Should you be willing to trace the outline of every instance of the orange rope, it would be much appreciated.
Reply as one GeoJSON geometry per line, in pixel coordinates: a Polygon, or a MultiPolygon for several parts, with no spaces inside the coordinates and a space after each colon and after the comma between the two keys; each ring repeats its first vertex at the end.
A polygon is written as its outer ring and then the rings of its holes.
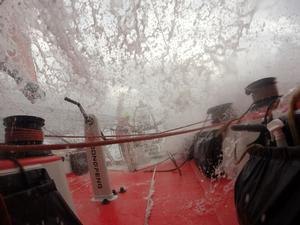
{"type": "MultiPolygon", "coordinates": [[[[179,127],[175,128],[174,128],[160,132],[149,133],[141,134],[133,134],[115,135],[105,135],[106,138],[114,138],[127,137],[131,137],[147,135],[154,135],[169,132],[173,131],[178,130],[192,126],[203,123],[210,121],[210,119],[207,119],[202,121],[194,123],[179,127]]],[[[87,138],[83,135],[47,135],[46,133],[45,137],[54,138],[87,138]]],[[[103,138],[103,136],[92,136],[92,138],[103,138]]]]}
{"type": "MultiPolygon", "coordinates": [[[[247,115],[243,114],[239,119],[234,119],[220,123],[196,128],[187,130],[179,131],[166,131],[158,133],[153,133],[138,135],[139,134],[116,136],[106,136],[109,137],[113,137],[117,139],[102,140],[91,142],[74,143],[60,144],[50,144],[44,145],[46,144],[36,145],[8,145],[0,143],[0,151],[21,151],[32,150],[32,151],[39,150],[55,150],[75,148],[82,148],[98,146],[102,146],[132,142],[144,141],[151,140],[168,137],[200,131],[205,129],[209,129],[216,128],[222,126],[227,126],[233,123],[241,122],[241,120],[263,118],[264,114],[260,112],[255,112],[257,113],[247,115]]],[[[51,135],[57,137],[74,137],[87,138],[84,136],[61,136],[51,135]]],[[[103,138],[103,136],[88,137],[91,138],[103,138]]],[[[50,135],[46,135],[49,137],[50,135]]]]}
{"type": "Polygon", "coordinates": [[[36,129],[20,128],[15,127],[13,128],[6,128],[5,131],[5,143],[13,143],[17,141],[21,141],[23,142],[30,141],[38,141],[42,142],[44,138],[43,131],[41,130],[36,129]]]}
{"type": "Polygon", "coordinates": [[[99,146],[104,146],[108,145],[125,143],[132,142],[151,140],[161,138],[179,135],[184,134],[191,133],[205,129],[214,128],[218,127],[219,126],[223,126],[229,122],[224,122],[226,123],[221,123],[192,129],[181,131],[169,132],[157,134],[149,135],[144,135],[135,137],[123,138],[107,140],[103,140],[91,142],[76,143],[64,144],[58,144],[36,145],[0,145],[0,151],[24,151],[29,150],[33,151],[40,150],[56,150],[74,148],[81,148],[99,146]]]}

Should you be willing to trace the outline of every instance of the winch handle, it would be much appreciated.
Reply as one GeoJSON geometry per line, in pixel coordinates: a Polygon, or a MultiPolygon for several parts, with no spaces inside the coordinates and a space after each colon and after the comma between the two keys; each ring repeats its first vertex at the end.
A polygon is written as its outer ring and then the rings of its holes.
{"type": "Polygon", "coordinates": [[[73,104],[77,105],[79,108],[85,120],[87,121],[89,117],[88,116],[87,114],[80,103],[67,97],[65,97],[64,100],[73,104]]]}
{"type": "Polygon", "coordinates": [[[259,124],[234,124],[236,125],[232,125],[231,128],[234,131],[240,131],[257,132],[263,132],[268,131],[265,125],[259,124]]]}
{"type": "Polygon", "coordinates": [[[73,100],[67,97],[65,97],[64,100],[71,103],[76,105],[80,105],[80,103],[75,101],[76,100],[73,100]]]}

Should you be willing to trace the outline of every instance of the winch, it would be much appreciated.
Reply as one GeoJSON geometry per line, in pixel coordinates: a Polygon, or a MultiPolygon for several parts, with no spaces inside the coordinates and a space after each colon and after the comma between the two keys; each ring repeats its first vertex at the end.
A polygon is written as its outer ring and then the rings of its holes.
{"type": "Polygon", "coordinates": [[[275,99],[277,99],[279,96],[277,85],[277,82],[275,77],[267,77],[255,81],[248,85],[245,89],[246,96],[247,95],[251,95],[253,100],[254,107],[253,108],[254,110],[262,107],[266,106],[275,99]]]}

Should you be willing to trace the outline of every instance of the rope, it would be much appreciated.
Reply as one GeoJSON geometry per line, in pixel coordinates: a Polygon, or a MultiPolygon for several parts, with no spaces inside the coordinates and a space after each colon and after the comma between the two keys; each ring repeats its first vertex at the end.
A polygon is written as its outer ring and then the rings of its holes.
{"type": "MultiPolygon", "coordinates": [[[[178,170],[178,168],[180,169],[185,165],[188,160],[189,162],[189,158],[186,158],[178,167],[177,169],[177,167],[175,168],[168,169],[162,170],[156,170],[156,172],[172,172],[176,170],[178,170]]],[[[152,172],[155,170],[144,170],[144,172],[152,172]]]]}
{"type": "Polygon", "coordinates": [[[32,129],[20,128],[15,127],[13,128],[6,128],[5,131],[5,143],[11,144],[20,141],[24,142],[29,141],[38,141],[42,142],[44,138],[43,131],[41,130],[36,129],[32,129]]]}
{"type": "Polygon", "coordinates": [[[87,142],[80,143],[60,144],[56,144],[34,145],[0,145],[0,151],[24,151],[29,150],[33,151],[42,150],[54,150],[74,148],[81,148],[99,146],[103,146],[115,144],[119,144],[131,142],[134,142],[150,140],[167,137],[185,134],[203,130],[204,129],[214,128],[218,126],[222,126],[228,123],[227,121],[226,123],[222,123],[205,126],[187,130],[170,132],[163,133],[150,135],[143,135],[135,137],[122,138],[116,139],[103,140],[91,142],[85,143],[87,142]]]}
{"type": "Polygon", "coordinates": [[[153,207],[153,199],[152,199],[154,192],[155,178],[156,170],[156,166],[153,172],[150,184],[149,191],[147,198],[147,204],[145,214],[145,218],[144,225],[148,225],[149,224],[149,220],[151,213],[151,211],[153,207]]]}
{"type": "MultiPolygon", "coordinates": [[[[242,161],[248,152],[251,148],[252,146],[256,146],[256,144],[252,145],[244,151],[239,159],[237,159],[237,146],[235,143],[234,154],[234,158],[235,162],[233,162],[237,165],[242,161]]],[[[266,110],[265,114],[263,118],[264,118],[264,124],[268,123],[267,122],[267,117],[269,114],[269,112],[272,108],[276,102],[281,96],[275,96],[276,98],[272,97],[274,98],[268,106],[266,110]]],[[[256,103],[252,103],[248,109],[238,120],[238,122],[240,122],[250,110],[254,107],[256,103]]]]}
{"type": "MultiPolygon", "coordinates": [[[[129,137],[144,136],[149,135],[153,135],[165,133],[178,130],[200,124],[205,123],[209,121],[210,121],[210,119],[206,119],[204,120],[186,125],[159,132],[149,133],[141,134],[137,134],[119,135],[105,135],[106,138],[112,138],[129,137]]],[[[86,136],[82,135],[52,135],[46,134],[45,137],[52,138],[86,138],[86,136]]],[[[103,136],[93,136],[90,138],[103,138],[103,136]]]]}
{"type": "MultiPolygon", "coordinates": [[[[150,165],[146,165],[145,167],[137,169],[136,171],[145,171],[150,168],[153,168],[171,159],[168,157],[166,158],[165,158],[160,161],[150,165]]],[[[178,153],[179,152],[175,153],[174,154],[174,155],[178,153]]]]}
{"type": "MultiPolygon", "coordinates": [[[[222,126],[226,128],[234,122],[235,123],[240,122],[242,118],[245,118],[250,108],[252,108],[252,104],[247,111],[241,116],[237,119],[234,119],[220,123],[186,130],[180,131],[166,131],[158,133],[147,134],[139,135],[133,135],[125,136],[118,138],[121,136],[112,136],[118,139],[111,139],[89,142],[74,143],[60,144],[56,144],[34,145],[9,145],[0,143],[0,151],[25,151],[29,150],[33,151],[44,150],[55,150],[75,148],[83,148],[99,146],[105,146],[109,145],[126,143],[133,142],[145,141],[174,136],[201,131],[205,129],[209,129],[216,128],[222,126]]],[[[190,124],[183,127],[191,126],[196,124],[190,124]]],[[[182,129],[182,127],[178,127],[173,129],[182,129]]],[[[201,122],[196,123],[203,123],[203,121],[199,121],[201,122]]],[[[98,137],[103,137],[101,136],[95,136],[98,137]]]]}
{"type": "MultiPolygon", "coordinates": [[[[65,139],[66,138],[60,137],[64,135],[60,135],[52,131],[51,131],[44,127],[43,129],[51,134],[51,135],[56,136],[60,139],[65,143],[71,143],[65,139]]],[[[46,135],[45,136],[46,138],[46,135]]]]}

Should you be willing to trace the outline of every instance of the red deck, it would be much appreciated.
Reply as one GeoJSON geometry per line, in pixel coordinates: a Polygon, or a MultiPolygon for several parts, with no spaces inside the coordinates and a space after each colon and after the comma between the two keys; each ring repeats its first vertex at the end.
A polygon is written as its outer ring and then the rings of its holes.
{"type": "MultiPolygon", "coordinates": [[[[192,160],[182,167],[183,176],[182,177],[176,172],[156,173],[155,180],[155,191],[153,197],[154,203],[149,221],[149,225],[191,225],[195,224],[204,225],[238,225],[236,217],[233,199],[233,182],[225,180],[217,181],[213,182],[203,176],[196,167],[192,160]]],[[[103,205],[90,201],[92,191],[88,174],[80,177],[72,175],[68,177],[76,209],[80,219],[84,225],[144,225],[147,200],[152,173],[146,173],[141,171],[136,173],[120,172],[110,172],[111,181],[114,188],[118,189],[121,185],[127,187],[127,192],[123,194],[119,194],[119,198],[108,205],[103,205]]],[[[159,166],[158,169],[173,166],[169,165],[159,166]]]]}

